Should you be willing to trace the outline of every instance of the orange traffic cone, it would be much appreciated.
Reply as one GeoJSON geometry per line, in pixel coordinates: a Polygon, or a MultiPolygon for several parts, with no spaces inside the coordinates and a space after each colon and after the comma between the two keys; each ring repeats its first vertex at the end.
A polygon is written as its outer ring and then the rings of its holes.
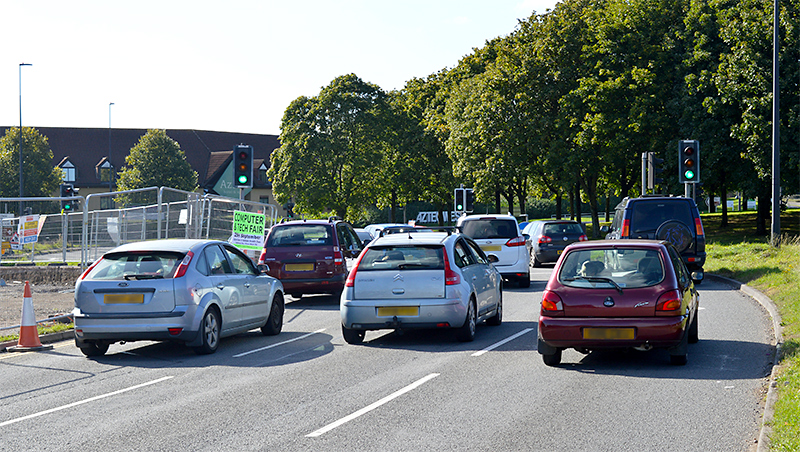
{"type": "Polygon", "coordinates": [[[25,282],[23,301],[22,316],[18,345],[7,349],[9,351],[36,351],[53,349],[53,345],[42,345],[38,335],[29,281],[25,282]]]}

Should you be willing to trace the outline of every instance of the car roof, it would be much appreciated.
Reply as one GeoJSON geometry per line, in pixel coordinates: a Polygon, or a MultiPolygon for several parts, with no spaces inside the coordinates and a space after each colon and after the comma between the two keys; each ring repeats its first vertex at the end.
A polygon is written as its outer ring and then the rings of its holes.
{"type": "Polygon", "coordinates": [[[399,233],[386,235],[378,238],[369,243],[369,247],[380,246],[418,245],[441,245],[451,236],[455,236],[460,234],[449,234],[442,232],[411,232],[407,233],[399,233]]]}
{"type": "Polygon", "coordinates": [[[484,219],[489,219],[512,220],[517,223],[517,219],[513,215],[491,214],[482,214],[478,215],[474,215],[464,216],[458,218],[458,224],[464,221],[468,221],[484,219]]]}
{"type": "Polygon", "coordinates": [[[569,249],[573,250],[578,249],[598,249],[621,248],[657,249],[668,246],[669,242],[661,240],[633,239],[628,240],[596,240],[581,242],[577,242],[569,245],[569,249]]]}
{"type": "Polygon", "coordinates": [[[134,242],[121,245],[107,252],[110,253],[137,251],[171,251],[184,253],[200,245],[213,243],[226,244],[227,242],[216,240],[194,239],[163,239],[157,240],[134,242]]]}
{"type": "Polygon", "coordinates": [[[294,220],[281,223],[275,225],[272,227],[280,227],[302,225],[326,225],[335,224],[336,222],[340,222],[340,220],[331,221],[319,219],[312,219],[308,220],[305,219],[301,220],[294,220]]]}

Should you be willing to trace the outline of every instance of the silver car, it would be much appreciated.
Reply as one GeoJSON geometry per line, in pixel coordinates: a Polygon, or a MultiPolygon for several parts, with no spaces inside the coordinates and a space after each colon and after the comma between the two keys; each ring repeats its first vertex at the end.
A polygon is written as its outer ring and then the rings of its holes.
{"type": "Polygon", "coordinates": [[[457,338],[462,341],[474,340],[477,323],[484,320],[491,325],[500,325],[502,321],[502,278],[490,259],[472,239],[460,233],[422,232],[410,232],[390,235],[374,239],[360,255],[357,265],[350,271],[340,301],[340,310],[343,336],[346,342],[355,344],[363,342],[366,330],[430,328],[455,328],[457,338]]]}
{"type": "Polygon", "coordinates": [[[264,335],[277,335],[282,329],[284,310],[283,286],[277,279],[261,273],[247,256],[230,243],[211,240],[177,240],[171,239],[126,244],[109,251],[83,273],[76,283],[73,309],[76,344],[86,356],[100,356],[106,353],[110,343],[135,340],[175,341],[184,343],[201,355],[216,352],[220,338],[259,328],[264,335]]]}

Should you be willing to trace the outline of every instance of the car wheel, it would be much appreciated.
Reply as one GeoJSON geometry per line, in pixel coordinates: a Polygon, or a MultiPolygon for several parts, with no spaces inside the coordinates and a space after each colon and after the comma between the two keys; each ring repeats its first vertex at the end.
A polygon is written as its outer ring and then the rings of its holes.
{"type": "Polygon", "coordinates": [[[347,328],[342,324],[342,334],[345,341],[349,344],[362,344],[365,337],[365,331],[363,330],[353,329],[347,328]]]}
{"type": "Polygon", "coordinates": [[[297,300],[300,300],[302,298],[303,294],[290,294],[291,297],[297,300]]]}
{"type": "Polygon", "coordinates": [[[502,312],[503,306],[502,291],[500,291],[500,298],[498,302],[495,315],[487,319],[486,322],[489,325],[494,326],[498,326],[502,324],[502,312]]]}
{"type": "Polygon", "coordinates": [[[550,366],[556,366],[560,364],[562,356],[562,349],[556,349],[555,353],[549,354],[542,354],[543,361],[545,365],[550,366]]]}
{"type": "Polygon", "coordinates": [[[693,344],[699,342],[698,321],[699,314],[700,313],[696,312],[693,320],[689,327],[688,334],[688,342],[693,344]]]}
{"type": "Polygon", "coordinates": [[[281,332],[282,328],[284,313],[284,300],[283,296],[280,292],[276,292],[273,299],[270,313],[265,324],[261,329],[263,335],[270,336],[279,334],[281,332]]]}
{"type": "Polygon", "coordinates": [[[109,347],[109,343],[99,342],[101,343],[93,342],[85,342],[79,346],[80,349],[83,354],[88,357],[94,357],[103,356],[107,351],[109,347]]]}
{"type": "Polygon", "coordinates": [[[533,267],[539,268],[542,267],[542,262],[537,259],[535,253],[532,254],[532,259],[533,267]]]}
{"type": "Polygon", "coordinates": [[[212,308],[207,311],[202,320],[199,334],[201,335],[201,345],[193,348],[197,354],[210,354],[216,352],[220,338],[220,328],[221,328],[219,316],[216,310],[212,308]]]}
{"type": "Polygon", "coordinates": [[[683,336],[680,343],[676,347],[669,349],[670,355],[670,363],[673,365],[679,365],[681,366],[687,364],[688,358],[688,345],[689,331],[686,331],[683,336]]]}
{"type": "Polygon", "coordinates": [[[527,273],[526,276],[520,278],[519,281],[519,287],[522,288],[529,288],[531,283],[530,277],[530,273],[527,273]]]}
{"type": "Polygon", "coordinates": [[[666,240],[672,243],[676,248],[679,253],[683,253],[692,243],[694,240],[692,233],[688,226],[682,222],[677,220],[670,220],[661,224],[656,231],[656,238],[659,240],[666,240]]]}
{"type": "Polygon", "coordinates": [[[477,322],[477,319],[474,304],[472,299],[470,299],[465,320],[464,325],[458,329],[456,336],[459,341],[466,342],[474,341],[477,322]]]}

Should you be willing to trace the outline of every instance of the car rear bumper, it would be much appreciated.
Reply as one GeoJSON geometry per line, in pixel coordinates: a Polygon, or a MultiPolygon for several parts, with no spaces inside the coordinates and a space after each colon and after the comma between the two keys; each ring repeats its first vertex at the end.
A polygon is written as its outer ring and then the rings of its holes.
{"type": "Polygon", "coordinates": [[[164,313],[136,314],[86,314],[75,308],[72,313],[74,317],[75,331],[76,342],[103,340],[113,342],[122,341],[149,340],[160,341],[169,340],[189,342],[195,339],[199,330],[199,321],[193,322],[197,309],[180,310],[164,313]],[[170,328],[174,331],[181,329],[178,334],[170,334],[170,328]]]}
{"type": "Polygon", "coordinates": [[[343,290],[347,274],[340,274],[331,278],[283,279],[281,281],[285,292],[289,294],[306,294],[327,293],[332,294],[340,292],[343,290]]]}
{"type": "Polygon", "coordinates": [[[541,263],[552,263],[557,262],[564,248],[560,249],[544,250],[538,251],[534,250],[535,255],[537,260],[541,263]]]}
{"type": "Polygon", "coordinates": [[[452,327],[461,327],[464,323],[467,311],[466,306],[459,300],[439,300],[405,300],[400,304],[395,301],[388,300],[364,301],[351,301],[345,300],[340,307],[341,321],[345,328],[367,330],[392,329],[410,329],[452,327]],[[378,307],[400,307],[419,307],[419,315],[409,316],[400,315],[394,316],[378,316],[378,307]]]}
{"type": "Polygon", "coordinates": [[[638,318],[564,318],[540,316],[539,323],[539,336],[548,346],[560,348],[606,348],[637,347],[647,345],[658,348],[676,346],[681,340],[688,325],[688,315],[683,316],[638,318]],[[634,328],[634,339],[584,339],[583,333],[585,328],[600,328],[607,329],[634,328]]]}

